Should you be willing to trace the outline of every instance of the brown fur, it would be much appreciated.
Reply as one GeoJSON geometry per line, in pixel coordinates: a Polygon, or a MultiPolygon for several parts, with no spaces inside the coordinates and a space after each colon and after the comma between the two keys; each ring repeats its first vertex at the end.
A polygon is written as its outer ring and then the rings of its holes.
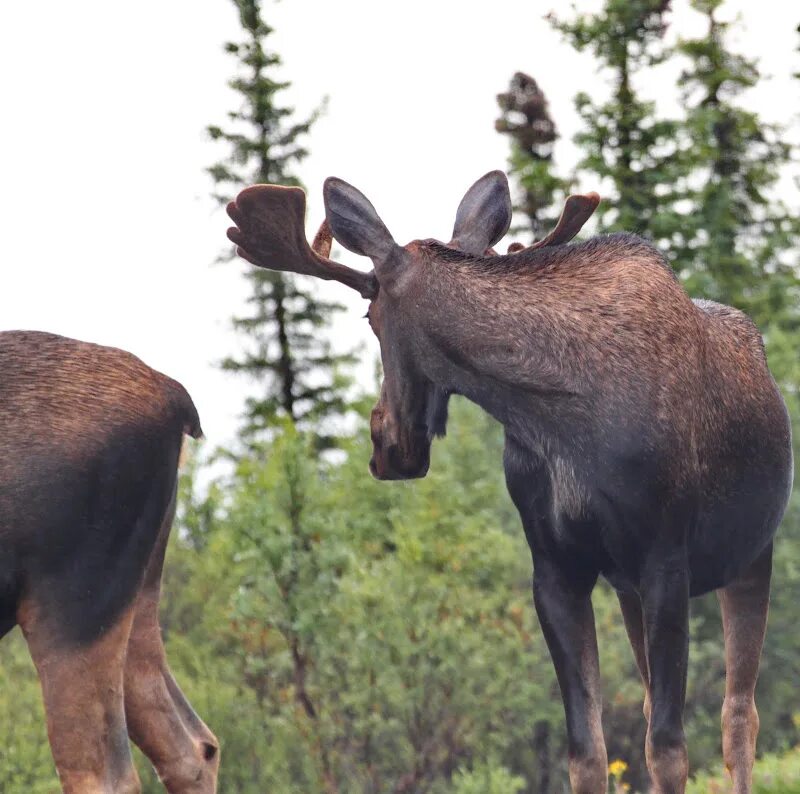
{"type": "Polygon", "coordinates": [[[190,708],[167,668],[157,619],[161,569],[173,515],[178,459],[184,435],[202,435],[195,406],[182,386],[123,351],[38,332],[0,332],[0,632],[20,623],[41,680],[51,746],[63,789],[70,794],[134,794],[141,789],[129,755],[128,731],[156,766],[172,794],[214,794],[219,760],[216,740],[190,708]]]}
{"type": "Polygon", "coordinates": [[[135,794],[140,791],[139,781],[131,759],[124,716],[123,669],[133,615],[131,608],[100,638],[90,646],[77,649],[66,649],[52,642],[48,624],[33,604],[23,603],[20,609],[19,621],[39,675],[47,717],[48,736],[64,794],[135,794]]]}
{"type": "Polygon", "coordinates": [[[744,575],[718,591],[722,612],[726,654],[726,688],[722,712],[723,756],[727,768],[732,777],[734,794],[749,794],[759,721],[754,699],[760,657],[765,634],[769,601],[772,555],[770,546],[744,575]]]}
{"type": "Polygon", "coordinates": [[[148,367],[132,354],[119,350],[39,332],[5,332],[0,338],[0,352],[4,366],[0,387],[2,418],[14,416],[16,421],[4,425],[4,440],[26,439],[38,443],[57,444],[60,451],[79,439],[85,443],[84,425],[91,409],[95,443],[102,443],[96,432],[109,433],[140,422],[159,423],[166,417],[182,421],[184,433],[196,438],[202,435],[198,416],[189,396],[179,383],[148,367]],[[30,434],[33,425],[39,432],[30,434]]]}
{"type": "Polygon", "coordinates": [[[136,601],[135,612],[124,670],[126,719],[130,736],[153,763],[165,788],[172,794],[213,794],[219,763],[218,740],[191,708],[175,682],[168,667],[158,619],[161,576],[166,548],[174,512],[174,502],[164,522],[146,573],[144,583],[136,601]]]}

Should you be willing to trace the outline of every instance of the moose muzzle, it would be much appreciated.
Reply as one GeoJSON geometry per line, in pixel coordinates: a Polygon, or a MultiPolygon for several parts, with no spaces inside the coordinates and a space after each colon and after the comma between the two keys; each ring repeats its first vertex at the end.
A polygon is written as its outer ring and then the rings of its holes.
{"type": "Polygon", "coordinates": [[[424,477],[429,469],[431,440],[426,427],[415,427],[408,430],[397,426],[383,411],[380,407],[376,407],[371,416],[371,436],[373,444],[373,453],[369,465],[370,471],[375,478],[381,480],[404,480],[424,477]]]}

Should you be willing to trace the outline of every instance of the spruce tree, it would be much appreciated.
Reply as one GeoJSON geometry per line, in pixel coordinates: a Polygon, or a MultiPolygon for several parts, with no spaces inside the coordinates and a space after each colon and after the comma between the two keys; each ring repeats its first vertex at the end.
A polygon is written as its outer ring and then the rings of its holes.
{"type": "Polygon", "coordinates": [[[605,192],[598,214],[601,231],[623,230],[645,233],[655,240],[668,239],[674,227],[674,217],[667,209],[670,203],[670,186],[673,180],[675,121],[657,118],[654,103],[641,98],[634,86],[634,80],[645,70],[663,61],[668,55],[663,43],[669,0],[608,0],[597,14],[578,15],[573,20],[561,20],[550,14],[549,21],[579,51],[588,50],[593,53],[612,82],[611,96],[607,101],[599,102],[583,91],[576,96],[575,103],[585,127],[574,139],[584,153],[577,170],[592,173],[612,186],[612,193],[605,192]]]}
{"type": "MultiPolygon", "coordinates": [[[[316,297],[301,278],[274,271],[250,267],[245,273],[253,291],[248,299],[249,314],[233,318],[233,325],[248,342],[242,354],[224,359],[222,369],[248,376],[258,384],[259,392],[247,400],[241,438],[253,443],[269,428],[286,417],[303,428],[319,430],[321,420],[343,414],[347,408],[345,393],[349,380],[344,373],[354,356],[334,354],[329,343],[320,339],[320,330],[330,325],[331,315],[343,307],[316,297]]],[[[308,154],[303,141],[319,112],[300,122],[293,118],[294,109],[281,105],[277,96],[291,84],[277,78],[282,59],[266,45],[273,30],[262,18],[261,0],[234,0],[244,34],[241,42],[228,42],[224,49],[238,59],[238,74],[229,83],[242,101],[238,109],[229,113],[226,126],[208,126],[210,138],[228,143],[228,155],[208,169],[215,184],[215,199],[225,204],[243,187],[251,183],[300,184],[293,168],[308,154]]],[[[232,252],[222,258],[233,258],[232,252]]]]}
{"type": "Polygon", "coordinates": [[[742,309],[769,335],[770,329],[782,328],[793,333],[800,331],[800,315],[797,274],[788,255],[800,240],[798,222],[773,195],[782,172],[791,162],[791,150],[780,127],[764,123],[756,114],[737,105],[735,99],[746,90],[756,85],[761,77],[756,62],[726,49],[726,35],[730,26],[716,17],[723,0],[693,0],[692,6],[706,17],[707,34],[698,39],[680,41],[678,49],[689,61],[680,78],[682,102],[687,116],[682,132],[685,137],[682,156],[688,176],[680,191],[686,208],[671,251],[675,268],[683,277],[691,294],[701,295],[742,309]]]}
{"type": "Polygon", "coordinates": [[[532,233],[535,238],[540,238],[554,226],[560,211],[557,198],[568,189],[568,183],[555,175],[553,168],[553,148],[558,135],[555,123],[551,117],[546,96],[534,78],[522,72],[516,72],[510,82],[508,91],[497,95],[497,103],[502,113],[495,123],[496,131],[509,136],[511,143],[511,152],[509,160],[509,172],[519,185],[521,194],[514,209],[525,217],[524,228],[532,233]]]}

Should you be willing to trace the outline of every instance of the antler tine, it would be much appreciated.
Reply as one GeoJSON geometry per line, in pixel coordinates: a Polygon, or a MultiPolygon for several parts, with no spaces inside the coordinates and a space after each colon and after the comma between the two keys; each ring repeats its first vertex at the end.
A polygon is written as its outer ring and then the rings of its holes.
{"type": "Polygon", "coordinates": [[[324,218],[316,234],[312,243],[312,250],[321,256],[329,258],[332,246],[332,241],[333,237],[328,220],[324,218]]]}
{"type": "Polygon", "coordinates": [[[328,259],[330,240],[326,244],[322,228],[315,239],[315,251],[310,247],[305,235],[304,222],[306,201],[304,191],[299,188],[273,185],[254,185],[243,190],[227,208],[228,215],[237,226],[228,229],[227,236],[237,247],[237,254],[251,263],[264,268],[313,276],[327,280],[336,280],[354,289],[366,298],[373,298],[377,291],[377,282],[372,272],[358,271],[328,259]]]}
{"type": "Polygon", "coordinates": [[[561,215],[555,228],[542,239],[527,247],[517,243],[513,243],[509,246],[508,253],[517,253],[523,251],[528,251],[544,247],[565,244],[575,237],[596,209],[600,202],[600,197],[595,191],[585,194],[576,194],[568,197],[561,215]]]}

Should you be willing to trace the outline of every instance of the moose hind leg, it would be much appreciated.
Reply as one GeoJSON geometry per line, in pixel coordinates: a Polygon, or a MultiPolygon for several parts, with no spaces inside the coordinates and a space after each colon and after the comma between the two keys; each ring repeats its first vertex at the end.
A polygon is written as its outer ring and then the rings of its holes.
{"type": "Polygon", "coordinates": [[[171,505],[161,529],[158,541],[148,566],[144,584],[137,601],[125,669],[125,706],[130,736],[153,764],[163,784],[171,794],[213,794],[216,790],[216,781],[219,763],[219,745],[217,739],[194,712],[172,676],[167,664],[158,618],[161,573],[167,541],[174,511],[171,505]]]}
{"type": "Polygon", "coordinates": [[[684,549],[662,550],[655,556],[649,569],[644,576],[641,594],[651,698],[650,715],[646,743],[646,760],[657,794],[684,794],[688,775],[688,757],[683,725],[689,642],[688,628],[689,588],[687,559],[684,549]]]}
{"type": "Polygon", "coordinates": [[[591,594],[596,577],[574,576],[547,560],[535,557],[534,598],[537,613],[555,667],[565,709],[568,737],[570,783],[575,794],[605,794],[608,780],[607,754],[603,737],[601,720],[602,704],[598,653],[591,594]]]}
{"type": "Polygon", "coordinates": [[[772,561],[772,544],[770,544],[748,571],[740,578],[718,591],[722,614],[726,656],[726,689],[722,713],[723,753],[725,764],[733,780],[734,794],[750,794],[751,781],[759,723],[754,694],[767,619],[772,561]]]}
{"type": "Polygon", "coordinates": [[[75,644],[60,640],[49,621],[40,618],[39,609],[26,602],[20,610],[20,623],[40,678],[47,720],[47,729],[53,756],[64,794],[139,794],[140,785],[131,757],[124,711],[123,670],[133,611],[128,609],[100,637],[85,643],[75,644]]]}

